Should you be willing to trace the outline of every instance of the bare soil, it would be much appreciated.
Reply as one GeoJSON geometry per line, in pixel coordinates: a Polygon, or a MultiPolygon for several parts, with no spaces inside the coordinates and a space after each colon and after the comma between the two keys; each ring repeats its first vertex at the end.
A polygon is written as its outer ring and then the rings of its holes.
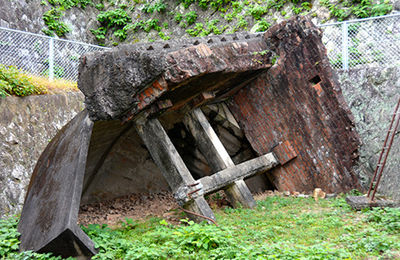
{"type": "Polygon", "coordinates": [[[166,219],[174,217],[180,212],[177,212],[178,206],[171,193],[164,192],[166,193],[150,194],[135,194],[128,196],[122,197],[107,201],[85,205],[81,205],[78,220],[79,224],[86,225],[95,223],[98,224],[106,224],[111,226],[115,226],[126,218],[130,218],[136,220],[142,220],[154,216],[166,218],[166,219]]]}
{"type": "MultiPolygon", "coordinates": [[[[120,197],[112,200],[96,203],[84,205],[81,205],[78,220],[79,224],[85,225],[92,224],[106,224],[110,226],[116,226],[127,218],[135,220],[143,220],[150,217],[160,217],[171,223],[179,223],[179,220],[185,217],[183,212],[175,201],[171,193],[169,192],[165,192],[163,193],[141,194],[133,194],[129,196],[120,197]]],[[[231,206],[227,200],[224,193],[221,191],[207,196],[207,200],[211,208],[214,209],[231,206]]],[[[257,200],[262,200],[270,196],[289,196],[294,194],[286,194],[275,191],[266,191],[259,194],[255,194],[254,197],[257,200]]]]}

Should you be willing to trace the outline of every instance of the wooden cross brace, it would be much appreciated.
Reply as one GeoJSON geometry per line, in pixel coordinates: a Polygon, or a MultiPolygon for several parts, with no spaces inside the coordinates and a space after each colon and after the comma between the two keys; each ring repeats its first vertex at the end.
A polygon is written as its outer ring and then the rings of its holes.
{"type": "MultiPolygon", "coordinates": [[[[157,119],[151,119],[143,121],[136,120],[136,128],[138,133],[144,142],[152,157],[166,179],[178,203],[184,208],[212,219],[215,219],[213,212],[204,198],[204,195],[223,189],[233,206],[237,207],[240,206],[251,208],[255,206],[256,204],[252,195],[243,179],[258,173],[264,172],[279,164],[273,153],[269,153],[254,159],[235,165],[204,115],[200,109],[195,109],[187,114],[184,120],[185,125],[193,135],[200,150],[215,173],[211,176],[207,176],[195,181],[185,164],[160,123],[157,119]]],[[[199,221],[204,220],[192,215],[191,217],[199,221]]]]}

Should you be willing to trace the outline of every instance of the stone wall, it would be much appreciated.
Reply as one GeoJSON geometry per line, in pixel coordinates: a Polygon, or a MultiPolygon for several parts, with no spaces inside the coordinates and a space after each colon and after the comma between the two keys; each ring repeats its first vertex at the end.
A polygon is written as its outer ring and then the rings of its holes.
{"type": "MultiPolygon", "coordinates": [[[[44,24],[43,15],[46,11],[50,10],[52,6],[48,4],[42,6],[41,1],[37,0],[30,1],[30,0],[13,1],[5,0],[0,0],[0,26],[3,27],[35,33],[43,34],[41,29],[47,28],[44,24]]],[[[95,42],[94,35],[90,32],[90,28],[94,28],[97,24],[96,18],[98,11],[93,7],[90,6],[85,9],[79,8],[72,8],[68,10],[62,18],[62,21],[66,23],[70,28],[71,32],[67,34],[65,38],[72,40],[87,42],[95,42]]]]}
{"type": "Polygon", "coordinates": [[[19,213],[22,208],[25,195],[25,191],[30,179],[31,174],[38,158],[48,143],[62,127],[74,117],[84,106],[81,92],[62,95],[31,96],[22,98],[18,97],[14,97],[0,98],[0,197],[0,217],[6,214],[10,214],[19,213]]]}
{"type": "MultiPolygon", "coordinates": [[[[361,138],[362,144],[359,150],[360,154],[359,164],[355,169],[361,180],[363,186],[368,186],[375,169],[388,129],[393,111],[400,94],[400,67],[392,67],[380,68],[369,68],[354,70],[347,72],[341,71],[337,72],[344,96],[346,101],[349,105],[355,118],[356,128],[361,138]]],[[[400,140],[398,131],[393,144],[384,172],[380,186],[379,192],[392,196],[400,200],[400,194],[399,190],[400,182],[400,140]]]]}

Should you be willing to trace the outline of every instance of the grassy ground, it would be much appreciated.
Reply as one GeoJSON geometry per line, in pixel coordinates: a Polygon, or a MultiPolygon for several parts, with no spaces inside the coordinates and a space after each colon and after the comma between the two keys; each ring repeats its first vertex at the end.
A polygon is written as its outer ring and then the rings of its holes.
{"type": "MultiPolygon", "coordinates": [[[[182,225],[173,225],[160,218],[151,218],[143,222],[135,221],[128,219],[117,227],[111,228],[105,225],[90,225],[83,230],[95,241],[100,253],[94,259],[280,259],[393,259],[400,258],[400,209],[377,209],[358,212],[351,210],[343,198],[315,201],[311,198],[301,198],[275,196],[264,198],[258,202],[257,208],[253,210],[228,208],[216,210],[216,216],[219,227],[205,224],[195,224],[190,221],[182,220],[182,225]]],[[[8,219],[0,227],[0,239],[6,222],[10,223],[6,230],[15,232],[16,220],[8,219]]],[[[10,249],[3,259],[24,259],[21,254],[16,254],[14,249],[10,249]]],[[[0,242],[0,253],[7,248],[4,242],[0,242]]],[[[42,259],[49,259],[48,255],[42,259]]],[[[40,254],[34,257],[39,258],[40,254]]]]}

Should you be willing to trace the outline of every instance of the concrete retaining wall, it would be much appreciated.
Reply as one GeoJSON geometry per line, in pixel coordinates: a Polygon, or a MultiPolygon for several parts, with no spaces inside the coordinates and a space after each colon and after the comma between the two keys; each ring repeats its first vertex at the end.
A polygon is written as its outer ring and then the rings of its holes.
{"type": "MultiPolygon", "coordinates": [[[[349,105],[355,118],[356,128],[361,138],[362,142],[360,149],[360,157],[359,164],[355,168],[364,186],[367,186],[374,172],[384,141],[390,122],[392,114],[400,94],[400,67],[391,67],[383,68],[379,67],[377,68],[369,68],[356,70],[352,70],[348,72],[338,72],[339,79],[346,101],[349,105]]],[[[400,145],[399,130],[397,132],[384,172],[380,186],[379,192],[392,196],[400,200],[400,145]]]]}
{"type": "Polygon", "coordinates": [[[0,217],[6,214],[13,214],[21,211],[25,195],[25,190],[36,162],[42,152],[48,143],[62,127],[80,111],[83,109],[83,96],[80,92],[61,95],[30,96],[22,98],[18,97],[14,97],[0,98],[0,208],[0,217]]]}

